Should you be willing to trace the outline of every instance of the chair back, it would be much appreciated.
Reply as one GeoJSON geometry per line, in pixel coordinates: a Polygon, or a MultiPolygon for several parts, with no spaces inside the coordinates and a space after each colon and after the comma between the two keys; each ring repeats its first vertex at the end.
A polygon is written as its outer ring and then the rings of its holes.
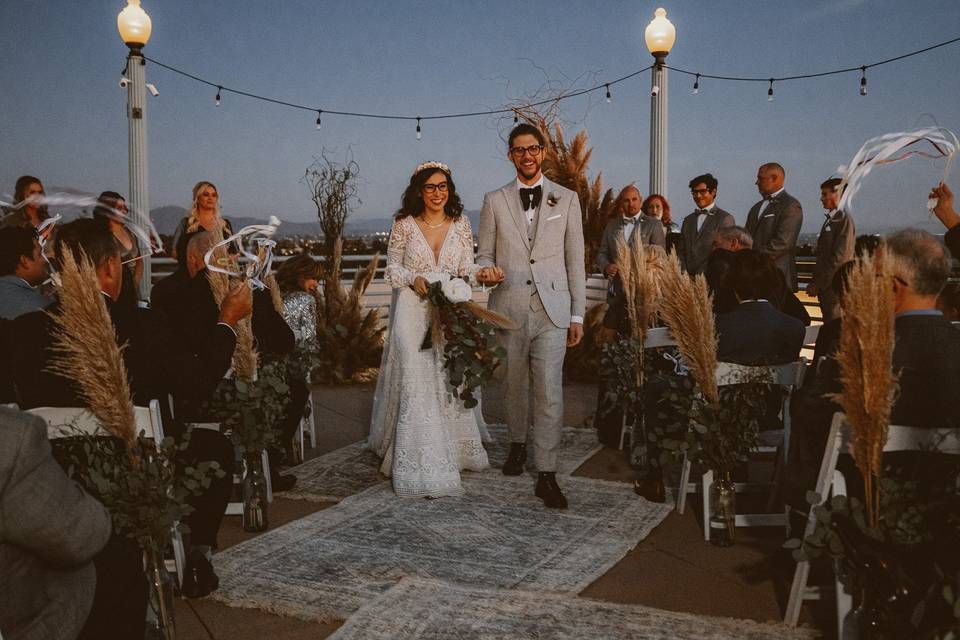
{"type": "MultiPolygon", "coordinates": [[[[960,455],[960,428],[928,428],[898,425],[889,425],[887,440],[883,449],[884,453],[921,450],[937,452],[950,455],[960,455]]],[[[838,412],[834,414],[834,424],[839,431],[838,435],[840,439],[839,452],[849,454],[852,436],[850,426],[845,414],[838,412]]]]}
{"type": "Polygon", "coordinates": [[[823,325],[817,324],[819,325],[811,325],[806,327],[803,346],[808,347],[814,346],[818,338],[820,330],[823,325]]]}
{"type": "MultiPolygon", "coordinates": [[[[55,439],[76,435],[75,429],[84,434],[103,436],[109,435],[92,412],[84,407],[38,407],[27,411],[32,414],[39,416],[47,422],[48,439],[55,439]]],[[[151,400],[148,407],[134,407],[135,421],[137,433],[144,432],[145,437],[150,438],[159,443],[164,437],[160,413],[159,401],[151,400]]]]}
{"type": "Polygon", "coordinates": [[[791,390],[799,387],[802,383],[807,364],[806,357],[794,362],[776,365],[749,366],[723,362],[718,363],[716,374],[717,386],[726,386],[754,382],[766,383],[784,387],[791,390]]]}
{"type": "Polygon", "coordinates": [[[676,346],[676,341],[667,327],[657,327],[648,330],[643,345],[644,349],[672,346],[676,346]]]}

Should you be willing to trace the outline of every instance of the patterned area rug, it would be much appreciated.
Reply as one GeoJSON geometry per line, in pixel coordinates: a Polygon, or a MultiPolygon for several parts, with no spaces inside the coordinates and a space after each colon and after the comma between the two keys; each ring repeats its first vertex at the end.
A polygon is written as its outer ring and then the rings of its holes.
{"type": "Polygon", "coordinates": [[[521,591],[488,590],[406,577],[398,584],[356,612],[329,640],[445,640],[449,638],[472,640],[517,639],[590,640],[668,640],[690,638],[709,640],[768,640],[813,638],[818,636],[805,629],[790,629],[781,625],[679,613],[635,605],[621,605],[572,596],[521,591]]]}
{"type": "Polygon", "coordinates": [[[214,598],[232,606],[251,607],[310,620],[344,619],[407,576],[442,580],[484,588],[517,589],[576,594],[615,564],[671,512],[673,503],[654,504],[637,497],[626,484],[566,476],[561,482],[571,506],[567,511],[547,510],[532,493],[533,479],[526,477],[508,478],[498,474],[464,474],[465,496],[435,500],[397,498],[388,484],[380,484],[329,508],[218,553],[213,560],[221,582],[214,598]]]}
{"type": "MultiPolygon", "coordinates": [[[[386,480],[378,471],[380,462],[377,456],[365,448],[361,441],[310,460],[289,470],[299,480],[293,490],[277,494],[286,498],[314,501],[337,502],[386,480]]],[[[574,428],[563,429],[558,471],[563,474],[570,474],[603,446],[598,444],[594,429],[574,428]]],[[[498,473],[506,459],[509,443],[506,426],[501,424],[487,425],[491,440],[485,443],[491,465],[491,470],[498,473]]]]}

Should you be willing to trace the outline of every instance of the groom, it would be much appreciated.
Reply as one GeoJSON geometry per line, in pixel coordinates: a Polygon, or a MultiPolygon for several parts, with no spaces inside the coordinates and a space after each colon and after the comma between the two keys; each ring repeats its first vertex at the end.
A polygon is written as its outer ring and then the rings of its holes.
{"type": "Polygon", "coordinates": [[[518,124],[508,135],[508,157],[516,168],[517,177],[502,188],[486,194],[481,211],[477,263],[481,266],[480,281],[501,283],[490,294],[488,307],[511,318],[515,327],[498,333],[507,353],[505,369],[507,416],[511,447],[502,473],[513,476],[522,474],[527,457],[526,444],[532,395],[534,460],[539,473],[535,493],[549,508],[567,508],[567,502],[555,478],[563,415],[562,369],[566,348],[577,345],[582,338],[585,307],[585,273],[581,212],[577,194],[544,178],[541,169],[545,151],[545,135],[532,124],[518,124]]]}

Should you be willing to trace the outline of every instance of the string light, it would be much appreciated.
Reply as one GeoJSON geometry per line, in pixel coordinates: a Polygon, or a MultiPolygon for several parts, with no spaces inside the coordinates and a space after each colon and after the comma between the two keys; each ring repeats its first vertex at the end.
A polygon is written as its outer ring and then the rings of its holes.
{"type": "Polygon", "coordinates": [[[217,86],[217,92],[215,98],[215,106],[220,106],[221,102],[221,93],[222,87],[217,86]]]}
{"type": "Polygon", "coordinates": [[[519,116],[517,111],[515,109],[514,112],[514,116],[513,120],[514,124],[518,124],[519,122],[519,116]]]}
{"type": "Polygon", "coordinates": [[[697,73],[695,79],[692,94],[696,96],[699,92],[699,83],[700,75],[701,74],[697,73]]]}
{"type": "Polygon", "coordinates": [[[774,92],[773,87],[774,79],[771,78],[769,81],[769,86],[767,94],[768,98],[767,97],[768,102],[773,102],[774,100],[774,92]]]}
{"type": "Polygon", "coordinates": [[[317,113],[316,125],[316,129],[319,130],[321,129],[321,118],[322,110],[318,110],[317,113]]]}
{"type": "Polygon", "coordinates": [[[606,100],[607,104],[612,102],[612,97],[609,84],[605,84],[606,92],[606,100]]]}
{"type": "Polygon", "coordinates": [[[866,66],[861,66],[861,76],[859,89],[859,93],[862,97],[867,95],[867,81],[865,76],[866,66]]]}
{"type": "Polygon", "coordinates": [[[417,123],[416,128],[416,138],[417,140],[421,140],[422,136],[421,127],[421,119],[422,118],[418,117],[416,119],[417,123]]]}

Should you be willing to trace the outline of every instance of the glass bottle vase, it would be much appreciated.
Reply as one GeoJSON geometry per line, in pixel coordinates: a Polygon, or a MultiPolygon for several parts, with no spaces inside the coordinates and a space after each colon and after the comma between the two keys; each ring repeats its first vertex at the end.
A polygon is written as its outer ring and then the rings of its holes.
{"type": "Polygon", "coordinates": [[[727,547],[733,545],[735,538],[735,514],[736,498],[735,485],[730,471],[715,472],[715,480],[713,484],[710,499],[711,503],[710,530],[710,542],[716,546],[727,547]]]}
{"type": "Polygon", "coordinates": [[[153,545],[147,552],[146,576],[148,583],[149,605],[147,616],[145,637],[149,640],[175,640],[174,599],[174,580],[166,568],[163,552],[153,545]]]}
{"type": "Polygon", "coordinates": [[[259,532],[266,531],[268,527],[268,511],[267,484],[260,457],[251,457],[246,458],[245,464],[246,470],[243,482],[243,505],[242,528],[248,532],[259,532]]]}

